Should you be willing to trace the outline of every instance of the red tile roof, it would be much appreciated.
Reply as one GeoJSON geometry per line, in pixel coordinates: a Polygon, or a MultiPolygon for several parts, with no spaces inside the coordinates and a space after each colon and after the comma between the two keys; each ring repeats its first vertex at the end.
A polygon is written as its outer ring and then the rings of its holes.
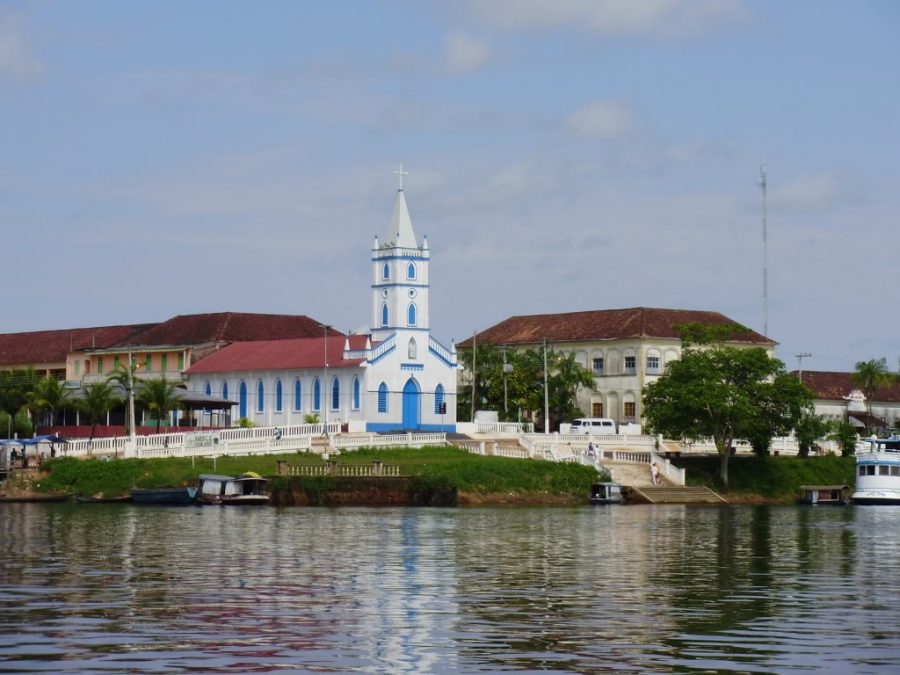
{"type": "Polygon", "coordinates": [[[135,335],[157,324],[130,325],[96,327],[0,334],[0,365],[4,366],[35,365],[64,362],[68,352],[86,349],[107,347],[120,342],[126,343],[135,335]]]}
{"type": "MultiPolygon", "coordinates": [[[[802,382],[812,389],[816,398],[824,400],[841,400],[854,389],[860,389],[853,382],[853,372],[809,371],[804,370],[802,374],[802,382]]],[[[900,403],[900,381],[892,385],[875,390],[871,398],[871,402],[900,403]]],[[[798,371],[792,371],[796,375],[798,371]]]]}
{"type": "MultiPolygon", "coordinates": [[[[546,339],[552,342],[605,340],[638,337],[680,338],[680,334],[674,326],[686,323],[698,323],[708,325],[722,325],[736,322],[717,312],[636,307],[624,309],[600,310],[552,314],[545,314],[511,317],[477,334],[477,341],[492,344],[536,344],[546,339]]],[[[765,345],[773,345],[777,343],[751,330],[750,332],[734,334],[733,341],[765,345]]],[[[470,338],[460,343],[460,346],[471,346],[470,338]]]]}
{"type": "MultiPolygon", "coordinates": [[[[305,315],[285,315],[223,312],[203,314],[180,315],[153,326],[131,339],[135,345],[188,345],[212,342],[228,342],[313,337],[323,337],[323,324],[305,315]]],[[[342,335],[340,331],[329,328],[329,334],[342,335]]],[[[122,341],[119,346],[126,346],[128,342],[122,341]]]]}
{"type": "MultiPolygon", "coordinates": [[[[265,340],[249,342],[236,342],[224,347],[213,354],[199,361],[186,371],[190,374],[257,371],[264,370],[279,370],[309,368],[322,368],[325,362],[325,346],[323,337],[280,340],[265,340]]],[[[329,367],[344,367],[358,365],[363,359],[341,359],[346,338],[342,335],[333,336],[329,333],[327,344],[329,367]]],[[[351,349],[363,349],[366,343],[367,335],[354,335],[349,337],[351,349]]]]}

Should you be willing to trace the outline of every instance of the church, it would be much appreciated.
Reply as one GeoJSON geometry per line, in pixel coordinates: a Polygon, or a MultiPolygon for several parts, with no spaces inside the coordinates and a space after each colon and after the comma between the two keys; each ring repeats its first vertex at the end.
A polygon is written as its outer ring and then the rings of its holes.
{"type": "Polygon", "coordinates": [[[283,426],[301,424],[314,418],[321,422],[339,422],[345,431],[388,431],[401,430],[455,431],[458,357],[454,346],[446,347],[431,335],[429,318],[430,306],[430,250],[426,236],[419,240],[413,227],[403,188],[403,168],[388,229],[381,240],[376,236],[371,251],[371,330],[365,335],[344,335],[322,326],[322,337],[234,342],[190,366],[186,373],[190,390],[237,401],[232,420],[242,419],[261,426],[283,426]]]}

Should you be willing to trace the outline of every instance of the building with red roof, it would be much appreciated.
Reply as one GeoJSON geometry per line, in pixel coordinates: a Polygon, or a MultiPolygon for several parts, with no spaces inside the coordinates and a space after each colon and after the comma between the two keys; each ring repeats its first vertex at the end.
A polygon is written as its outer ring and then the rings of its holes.
{"type": "Polygon", "coordinates": [[[814,393],[815,413],[831,420],[839,421],[846,418],[857,427],[871,429],[884,429],[897,428],[900,423],[900,380],[872,391],[868,399],[854,382],[854,372],[818,371],[793,371],[814,393]]]}

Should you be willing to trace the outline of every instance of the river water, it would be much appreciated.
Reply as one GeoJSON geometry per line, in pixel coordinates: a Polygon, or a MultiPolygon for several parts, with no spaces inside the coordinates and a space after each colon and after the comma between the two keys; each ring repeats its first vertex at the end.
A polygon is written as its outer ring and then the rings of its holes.
{"type": "Polygon", "coordinates": [[[446,509],[139,507],[130,505],[0,504],[0,672],[271,672],[348,671],[377,672],[607,672],[900,673],[900,507],[619,506],[566,508],[446,509]]]}

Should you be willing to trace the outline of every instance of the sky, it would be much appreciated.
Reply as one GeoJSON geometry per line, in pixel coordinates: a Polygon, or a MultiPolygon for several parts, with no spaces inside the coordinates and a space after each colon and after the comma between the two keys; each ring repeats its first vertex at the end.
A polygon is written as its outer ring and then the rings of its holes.
{"type": "Polygon", "coordinates": [[[6,262],[0,333],[162,321],[176,315],[225,311],[305,314],[346,331],[366,330],[371,320],[371,244],[388,228],[401,161],[413,227],[431,246],[431,328],[438,341],[460,341],[510,316],[639,306],[718,311],[779,342],[776,354],[792,370],[804,352],[803,370],[852,370],[857,361],[884,357],[893,371],[900,361],[900,217],[900,2],[886,1],[642,0],[493,0],[165,1],[0,1],[0,247],[6,262]],[[763,246],[762,164],[767,171],[767,247],[763,246]],[[763,300],[764,266],[768,285],[767,312],[763,300]]]}

